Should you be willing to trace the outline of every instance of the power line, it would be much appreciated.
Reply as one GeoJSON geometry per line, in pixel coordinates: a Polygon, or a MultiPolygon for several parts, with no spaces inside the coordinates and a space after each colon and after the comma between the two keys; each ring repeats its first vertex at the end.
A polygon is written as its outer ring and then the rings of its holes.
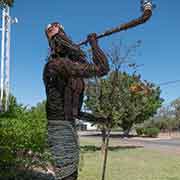
{"type": "Polygon", "coordinates": [[[176,80],[172,81],[169,81],[158,84],[158,86],[162,86],[172,84],[180,83],[180,80],[176,80]]]}

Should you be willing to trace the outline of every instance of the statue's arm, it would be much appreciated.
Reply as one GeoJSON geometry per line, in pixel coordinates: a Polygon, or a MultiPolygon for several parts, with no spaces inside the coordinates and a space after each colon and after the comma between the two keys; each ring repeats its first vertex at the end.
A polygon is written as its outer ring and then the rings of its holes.
{"type": "Polygon", "coordinates": [[[99,46],[96,39],[92,36],[90,37],[89,37],[93,55],[93,62],[95,63],[88,63],[84,56],[80,56],[79,59],[73,61],[68,58],[60,58],[59,60],[55,60],[54,62],[60,73],[64,76],[73,77],[90,78],[96,76],[100,77],[105,75],[107,74],[109,70],[109,66],[108,61],[106,56],[99,46]]]}

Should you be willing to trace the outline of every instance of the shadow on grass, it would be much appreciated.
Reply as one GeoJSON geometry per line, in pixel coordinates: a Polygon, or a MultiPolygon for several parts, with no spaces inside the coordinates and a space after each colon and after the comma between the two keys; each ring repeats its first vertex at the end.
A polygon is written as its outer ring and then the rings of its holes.
{"type": "MultiPolygon", "coordinates": [[[[109,146],[108,149],[110,151],[117,151],[131,149],[143,148],[143,146],[140,146],[130,145],[128,146],[109,146]]],[[[82,152],[92,152],[101,151],[101,147],[92,145],[84,145],[86,146],[82,146],[80,147],[82,152]]]]}

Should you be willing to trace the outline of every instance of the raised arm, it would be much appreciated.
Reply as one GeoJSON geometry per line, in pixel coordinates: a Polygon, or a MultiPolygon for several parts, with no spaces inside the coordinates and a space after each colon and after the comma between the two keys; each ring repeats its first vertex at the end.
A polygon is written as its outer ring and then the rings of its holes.
{"type": "Polygon", "coordinates": [[[109,70],[109,66],[108,61],[106,56],[99,46],[98,43],[96,36],[98,36],[94,33],[93,33],[89,35],[88,38],[90,44],[92,49],[93,57],[93,61],[97,66],[100,62],[101,65],[104,65],[104,69],[109,70]]]}
{"type": "MultiPolygon", "coordinates": [[[[71,77],[75,77],[90,78],[95,76],[99,76],[98,77],[106,75],[108,73],[109,69],[108,61],[105,55],[98,45],[95,34],[93,34],[88,36],[89,41],[92,48],[93,58],[93,64],[87,63],[87,61],[81,61],[80,59],[76,61],[71,61],[70,59],[66,58],[62,58],[57,61],[58,60],[52,60],[52,65],[55,65],[61,75],[71,77]]],[[[84,58],[83,56],[79,58],[84,58]]]]}

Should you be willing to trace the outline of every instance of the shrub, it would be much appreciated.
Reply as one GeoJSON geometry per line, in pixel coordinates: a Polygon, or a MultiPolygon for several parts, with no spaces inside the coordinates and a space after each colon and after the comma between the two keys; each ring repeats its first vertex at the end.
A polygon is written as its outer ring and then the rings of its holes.
{"type": "Polygon", "coordinates": [[[27,114],[26,116],[22,116],[22,118],[17,118],[13,119],[9,118],[0,118],[0,171],[0,175],[2,175],[2,171],[4,173],[9,171],[10,167],[16,167],[27,168],[33,165],[40,160],[36,157],[40,157],[40,154],[42,154],[46,148],[46,120],[44,119],[39,118],[35,117],[32,118],[32,116],[27,114]]]}
{"type": "Polygon", "coordinates": [[[137,127],[136,130],[136,132],[138,136],[142,136],[144,133],[144,127],[137,127]]]}
{"type": "Polygon", "coordinates": [[[157,137],[160,132],[160,129],[156,127],[148,127],[150,128],[145,128],[144,131],[144,135],[148,136],[149,137],[157,137]]]}
{"type": "MultiPolygon", "coordinates": [[[[0,112],[0,179],[21,179],[19,178],[15,178],[18,170],[26,170],[36,166],[40,167],[44,166],[44,163],[47,163],[47,159],[50,160],[50,155],[47,156],[46,135],[47,135],[46,128],[47,121],[46,120],[45,106],[46,102],[44,101],[31,108],[26,108],[28,107],[17,103],[16,98],[12,95],[10,95],[10,103],[9,108],[7,112],[0,112]]],[[[5,105],[5,98],[3,98],[3,109],[5,105]]]]}
{"type": "Polygon", "coordinates": [[[29,150],[29,149],[35,152],[42,152],[44,148],[45,144],[46,127],[46,123],[45,120],[39,119],[1,119],[0,122],[0,147],[5,146],[11,148],[12,150],[16,150],[20,149],[29,150]]]}

